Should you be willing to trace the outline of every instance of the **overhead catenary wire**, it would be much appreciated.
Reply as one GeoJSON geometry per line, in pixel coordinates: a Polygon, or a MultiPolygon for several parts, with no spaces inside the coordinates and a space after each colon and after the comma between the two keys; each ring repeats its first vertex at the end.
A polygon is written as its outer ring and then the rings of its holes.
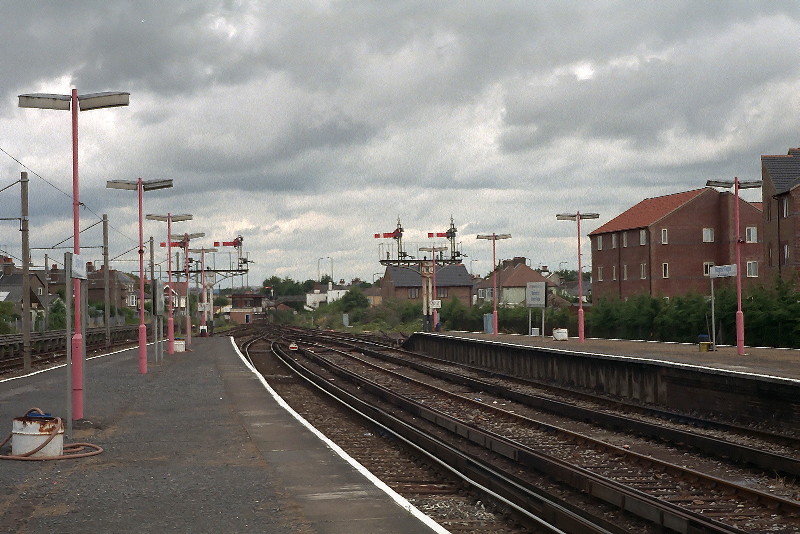
{"type": "MultiPolygon", "coordinates": [[[[72,194],[64,191],[50,181],[45,178],[25,164],[18,158],[14,156],[0,146],[0,151],[33,175],[43,181],[54,189],[70,199],[74,199],[72,194]]],[[[99,221],[81,231],[87,230],[102,221],[102,216],[88,206],[83,202],[79,201],[79,205],[94,215],[99,221]]],[[[109,227],[116,232],[127,239],[134,242],[139,241],[131,237],[109,223],[109,227]]],[[[18,183],[18,181],[0,190],[0,192],[18,183]]]]}

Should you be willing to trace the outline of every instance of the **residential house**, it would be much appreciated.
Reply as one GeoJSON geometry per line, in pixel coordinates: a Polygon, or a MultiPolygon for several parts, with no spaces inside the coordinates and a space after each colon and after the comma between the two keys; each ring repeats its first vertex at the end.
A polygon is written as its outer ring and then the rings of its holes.
{"type": "MultiPolygon", "coordinates": [[[[121,271],[109,269],[109,298],[113,306],[122,309],[126,308],[137,309],[138,305],[138,284],[137,279],[130,275],[121,271]]],[[[88,299],[91,302],[105,302],[105,275],[104,266],[96,270],[91,262],[87,262],[88,299]]],[[[54,264],[46,272],[48,290],[52,295],[65,288],[65,272],[54,264]]]]}
{"type": "Polygon", "coordinates": [[[545,282],[548,289],[548,306],[550,303],[552,290],[557,284],[529,266],[525,257],[515,257],[511,259],[503,260],[497,268],[477,283],[475,287],[476,295],[476,303],[494,302],[494,283],[495,272],[497,276],[498,306],[512,307],[525,305],[527,285],[530,282],[545,282]]]}
{"type": "Polygon", "coordinates": [[[379,285],[377,286],[373,286],[366,288],[363,292],[367,298],[371,307],[379,306],[382,302],[381,289],[379,285]]]}
{"type": "Polygon", "coordinates": [[[800,269],[800,148],[793,148],[785,155],[762,155],[762,182],[764,266],[763,273],[764,278],[769,281],[777,277],[787,279],[797,274],[800,269]]]}
{"type": "MultiPolygon", "coordinates": [[[[735,264],[736,251],[734,218],[735,196],[729,191],[721,192],[707,186],[700,189],[645,199],[590,233],[593,281],[592,286],[593,299],[612,298],[626,299],[631,296],[641,294],[668,297],[694,292],[710,294],[709,270],[712,266],[735,264]]],[[[759,267],[762,257],[760,205],[739,199],[741,227],[742,278],[751,283],[759,281],[759,267]]]]}
{"type": "MultiPolygon", "coordinates": [[[[22,314],[23,288],[23,284],[24,280],[22,270],[15,268],[12,258],[4,257],[0,257],[0,262],[2,262],[2,269],[0,269],[0,301],[13,303],[13,312],[17,314],[22,314]]],[[[30,286],[29,293],[31,312],[31,318],[35,319],[37,310],[42,309],[47,301],[44,294],[44,283],[36,273],[30,271],[29,278],[29,282],[30,286]]]]}
{"type": "MultiPolygon", "coordinates": [[[[383,301],[392,298],[404,301],[422,302],[423,288],[423,279],[419,269],[419,265],[401,266],[388,265],[381,280],[381,291],[380,296],[383,301]]],[[[435,270],[436,282],[436,290],[434,298],[444,301],[455,298],[467,306],[471,306],[472,278],[463,264],[455,264],[453,265],[437,265],[435,270]]]]}

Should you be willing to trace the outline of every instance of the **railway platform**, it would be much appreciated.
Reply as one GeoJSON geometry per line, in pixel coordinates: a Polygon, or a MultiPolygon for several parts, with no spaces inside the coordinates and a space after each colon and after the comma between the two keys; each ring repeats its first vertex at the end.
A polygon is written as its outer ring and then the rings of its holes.
{"type": "Polygon", "coordinates": [[[507,334],[492,335],[483,333],[454,331],[450,331],[440,334],[447,337],[463,338],[553,349],[560,349],[612,356],[620,356],[647,359],[672,363],[697,366],[736,372],[800,380],[800,350],[757,347],[745,347],[745,355],[739,356],[735,346],[718,345],[714,351],[700,352],[698,344],[639,341],[609,339],[587,338],[582,344],[577,337],[570,337],[565,340],[556,340],[551,336],[531,336],[507,334]]]}
{"type": "MultiPolygon", "coordinates": [[[[150,363],[147,375],[139,375],[135,348],[92,358],[86,364],[85,419],[64,442],[89,442],[105,449],[101,454],[89,457],[46,461],[0,461],[0,531],[21,533],[60,532],[332,533],[418,533],[443,530],[400,498],[384,491],[299,421],[274,398],[265,384],[254,374],[227,337],[195,338],[191,351],[166,355],[162,363],[150,363]]],[[[12,420],[35,406],[58,417],[66,415],[66,371],[65,367],[0,381],[0,423],[8,429],[0,432],[0,440],[10,433],[12,420]]]]}

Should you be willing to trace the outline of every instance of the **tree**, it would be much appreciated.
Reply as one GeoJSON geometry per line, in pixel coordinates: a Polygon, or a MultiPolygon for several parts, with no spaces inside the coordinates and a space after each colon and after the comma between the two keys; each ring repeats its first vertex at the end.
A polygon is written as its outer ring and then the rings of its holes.
{"type": "Polygon", "coordinates": [[[353,288],[346,292],[341,301],[342,310],[348,313],[356,309],[365,309],[369,307],[369,301],[362,291],[358,288],[353,288]]]}

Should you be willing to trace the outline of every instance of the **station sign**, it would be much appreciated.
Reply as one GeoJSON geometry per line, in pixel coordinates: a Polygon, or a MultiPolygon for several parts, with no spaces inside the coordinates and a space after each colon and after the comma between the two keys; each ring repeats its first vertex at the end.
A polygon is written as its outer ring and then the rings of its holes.
{"type": "Polygon", "coordinates": [[[73,254],[72,261],[71,278],[79,279],[83,280],[87,280],[88,276],[86,263],[86,259],[77,254],[73,254]]]}
{"type": "Polygon", "coordinates": [[[546,282],[528,282],[526,285],[526,295],[525,299],[526,303],[526,307],[533,308],[542,308],[546,307],[546,282]]]}
{"type": "Polygon", "coordinates": [[[709,269],[709,274],[710,278],[732,277],[737,275],[737,264],[730,264],[728,265],[711,266],[709,269]]]}

